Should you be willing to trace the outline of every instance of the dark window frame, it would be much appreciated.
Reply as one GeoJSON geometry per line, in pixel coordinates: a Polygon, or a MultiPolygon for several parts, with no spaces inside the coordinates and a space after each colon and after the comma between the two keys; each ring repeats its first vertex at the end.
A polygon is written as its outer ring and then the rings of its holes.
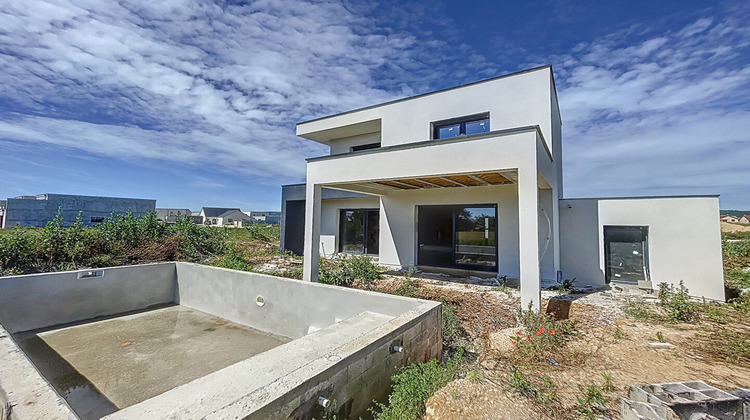
{"type": "Polygon", "coordinates": [[[381,142],[376,142],[378,143],[372,143],[354,146],[353,145],[350,149],[351,152],[355,152],[367,150],[376,149],[381,147],[381,142]]]}
{"type": "MultiPolygon", "coordinates": [[[[445,138],[451,138],[463,136],[466,136],[466,125],[470,123],[485,121],[489,122],[490,116],[488,111],[483,113],[475,114],[449,119],[437,121],[431,123],[431,132],[433,140],[441,139],[439,133],[441,128],[443,128],[454,125],[459,125],[459,135],[452,137],[442,137],[445,138]]],[[[489,126],[488,131],[489,133],[489,126]]]]}
{"type": "MultiPolygon", "coordinates": [[[[368,247],[367,235],[369,231],[369,220],[368,213],[374,212],[379,215],[379,208],[346,208],[344,209],[339,209],[339,219],[337,232],[338,242],[337,246],[338,252],[359,255],[379,255],[379,253],[370,253],[368,247]],[[363,213],[363,248],[361,252],[351,251],[344,251],[344,242],[345,236],[343,230],[343,224],[345,220],[345,213],[350,211],[359,211],[363,213]]],[[[378,221],[378,242],[379,240],[379,219],[378,221]]]]}

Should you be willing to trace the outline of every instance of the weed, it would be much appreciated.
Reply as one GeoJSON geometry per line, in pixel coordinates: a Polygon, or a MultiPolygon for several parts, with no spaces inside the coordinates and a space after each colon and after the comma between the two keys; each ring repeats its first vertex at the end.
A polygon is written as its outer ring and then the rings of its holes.
{"type": "Polygon", "coordinates": [[[617,340],[626,339],[628,336],[625,332],[621,330],[619,326],[617,326],[613,333],[613,337],[617,340]]]}
{"type": "Polygon", "coordinates": [[[404,281],[402,281],[398,288],[395,289],[393,293],[402,296],[411,297],[415,296],[416,293],[420,286],[420,280],[409,277],[405,277],[404,281]]]}
{"type": "Polygon", "coordinates": [[[607,410],[604,406],[609,400],[603,396],[603,389],[596,385],[592,385],[584,386],[579,384],[578,387],[582,395],[577,398],[577,406],[576,411],[583,416],[589,419],[595,419],[596,415],[607,410]]]}
{"type": "Polygon", "coordinates": [[[556,388],[552,380],[549,376],[540,374],[532,375],[527,375],[513,365],[510,372],[509,385],[512,390],[542,406],[548,410],[553,410],[559,399],[556,393],[556,388]]]}
{"type": "Polygon", "coordinates": [[[632,299],[626,301],[622,306],[623,312],[629,317],[643,321],[646,321],[654,319],[658,317],[654,310],[652,306],[642,300],[636,299],[632,299]]]}
{"type": "Polygon", "coordinates": [[[667,318],[673,322],[691,322],[695,320],[697,315],[696,305],[689,300],[688,290],[684,285],[682,279],[679,284],[679,288],[675,288],[672,284],[660,283],[658,295],[662,306],[667,310],[667,318]]]}
{"type": "Polygon", "coordinates": [[[466,377],[471,383],[480,383],[483,378],[484,377],[480,370],[476,368],[473,368],[467,372],[466,377]]]}
{"type": "Polygon", "coordinates": [[[667,342],[666,341],[661,331],[657,331],[656,334],[656,340],[661,343],[667,342]]]}
{"type": "Polygon", "coordinates": [[[446,345],[450,345],[457,337],[459,333],[459,322],[452,307],[446,303],[442,303],[442,329],[443,343],[446,345]]]}
{"type": "Polygon", "coordinates": [[[736,268],[727,270],[724,274],[725,284],[730,287],[737,289],[745,289],[750,288],[750,271],[748,271],[744,268],[736,268]]]}
{"type": "Polygon", "coordinates": [[[602,378],[603,376],[604,381],[602,385],[602,390],[605,392],[612,392],[616,389],[615,388],[613,384],[613,376],[610,374],[606,373],[602,373],[602,378]]]}
{"type": "Polygon", "coordinates": [[[414,420],[421,419],[425,412],[426,402],[435,392],[443,387],[449,382],[460,377],[465,369],[462,359],[464,352],[460,348],[451,360],[440,362],[434,359],[424,363],[415,363],[399,369],[398,373],[392,377],[393,384],[391,393],[388,400],[388,404],[379,403],[370,410],[376,420],[414,420]]]}
{"type": "Polygon", "coordinates": [[[728,318],[726,314],[718,308],[713,305],[699,305],[698,308],[701,314],[701,317],[713,322],[720,324],[725,324],[728,322],[728,318]]]}
{"type": "Polygon", "coordinates": [[[737,311],[746,315],[750,316],[750,292],[745,292],[737,298],[732,301],[732,305],[737,311]]]}

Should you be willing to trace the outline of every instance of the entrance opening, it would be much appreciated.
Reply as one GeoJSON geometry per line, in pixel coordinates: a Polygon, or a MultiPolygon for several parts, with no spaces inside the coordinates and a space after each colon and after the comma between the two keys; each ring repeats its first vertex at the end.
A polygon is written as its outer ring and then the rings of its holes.
{"type": "Polygon", "coordinates": [[[440,205],[418,206],[418,250],[417,261],[418,265],[441,267],[458,268],[487,271],[497,271],[497,205],[483,204],[481,205],[440,205]]]}
{"type": "Polygon", "coordinates": [[[379,252],[379,209],[346,209],[340,211],[339,230],[339,251],[342,252],[377,255],[379,252]]]}
{"type": "Polygon", "coordinates": [[[649,281],[648,248],[648,226],[604,226],[604,244],[606,271],[606,283],[612,281],[636,283],[640,281],[649,281]]]}

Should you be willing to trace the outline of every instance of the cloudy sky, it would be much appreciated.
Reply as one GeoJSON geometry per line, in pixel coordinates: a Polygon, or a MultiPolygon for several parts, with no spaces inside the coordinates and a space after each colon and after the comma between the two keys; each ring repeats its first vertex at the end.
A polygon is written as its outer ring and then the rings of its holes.
{"type": "Polygon", "coordinates": [[[155,198],[159,207],[239,206],[244,210],[279,209],[280,185],[304,181],[305,158],[327,154],[325,147],[294,137],[295,122],[552,63],[563,117],[564,180],[566,197],[684,194],[721,194],[721,208],[750,210],[750,11],[744,1],[513,1],[358,2],[137,0],[0,0],[0,198],[45,192],[155,198]]]}

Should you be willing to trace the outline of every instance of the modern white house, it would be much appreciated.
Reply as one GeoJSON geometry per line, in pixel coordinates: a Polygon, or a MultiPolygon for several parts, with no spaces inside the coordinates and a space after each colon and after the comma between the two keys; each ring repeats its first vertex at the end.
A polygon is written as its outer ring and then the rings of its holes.
{"type": "Polygon", "coordinates": [[[242,224],[252,224],[252,218],[248,215],[244,213],[238,208],[225,208],[203,207],[199,214],[203,221],[203,225],[226,227],[239,227],[244,225],[242,224]]]}
{"type": "Polygon", "coordinates": [[[561,120],[552,68],[547,66],[308,121],[297,124],[297,135],[330,147],[330,155],[309,159],[303,198],[300,186],[285,186],[282,221],[289,239],[289,226],[303,227],[304,280],[316,280],[321,256],[341,252],[376,255],[379,264],[395,268],[412,266],[481,271],[520,280],[522,304],[540,308],[541,283],[575,278],[577,285],[601,286],[615,281],[651,288],[662,282],[677,284],[683,280],[692,295],[724,301],[718,196],[563,199],[561,120]],[[289,209],[304,209],[304,219],[294,224],[289,209]],[[680,221],[692,220],[688,227],[680,221]]]}

